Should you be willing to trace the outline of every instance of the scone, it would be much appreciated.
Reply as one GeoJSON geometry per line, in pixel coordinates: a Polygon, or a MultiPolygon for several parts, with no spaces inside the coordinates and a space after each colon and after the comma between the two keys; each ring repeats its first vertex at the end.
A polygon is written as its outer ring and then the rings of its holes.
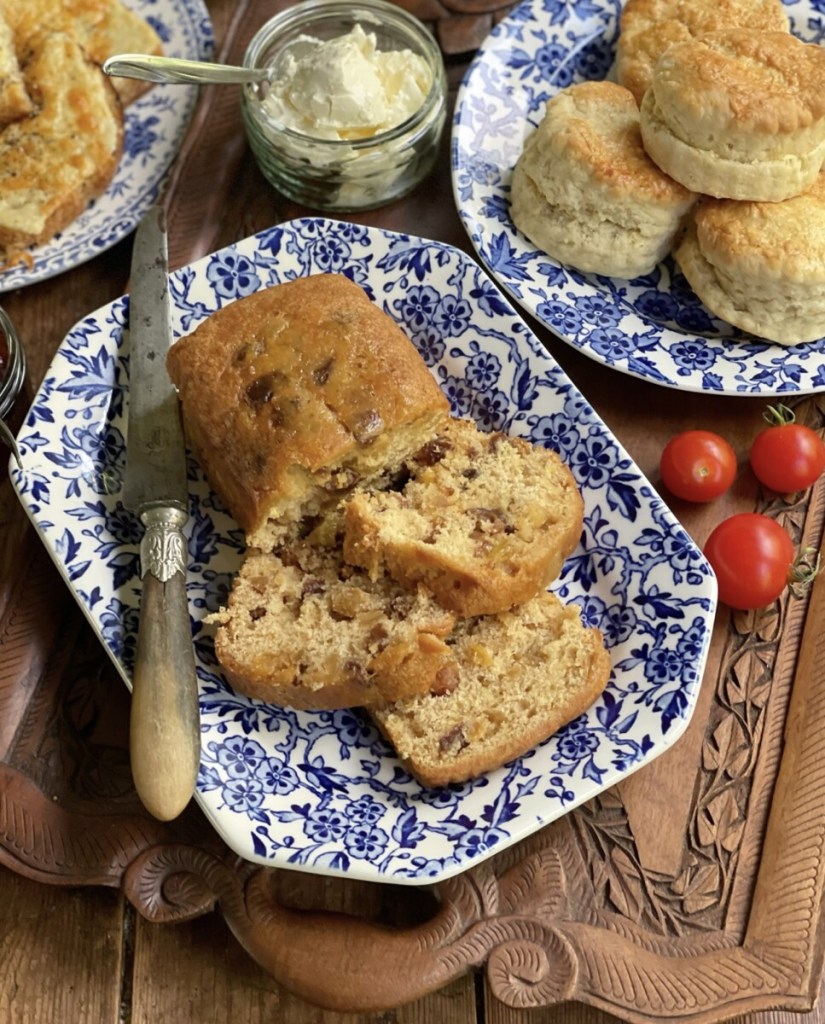
{"type": "Polygon", "coordinates": [[[27,85],[39,101],[35,112],[4,127],[0,133],[0,248],[10,251],[47,240],[75,219],[92,199],[104,192],[116,170],[123,146],[123,117],[120,103],[108,78],[86,55],[74,38],[62,32],[42,36],[24,68],[27,85]]]}
{"type": "Polygon", "coordinates": [[[814,183],[825,158],[825,51],[818,45],[805,43],[787,33],[741,29],[713,33],[669,47],[655,65],[652,82],[641,105],[641,130],[646,150],[661,169],[691,190],[719,198],[776,202],[802,193],[814,183]]]}
{"type": "Polygon", "coordinates": [[[616,51],[616,74],[618,82],[630,90],[640,105],[652,79],[653,67],[668,47],[711,32],[742,27],[763,31],[789,31],[789,20],[782,0],[627,0],[621,11],[619,25],[620,31],[616,51]]]}
{"type": "Polygon", "coordinates": [[[386,572],[410,589],[422,587],[444,606],[463,616],[483,615],[508,609],[531,598],[558,576],[564,560],[577,545],[582,529],[583,503],[571,471],[555,452],[500,433],[483,433],[472,421],[451,419],[436,439],[423,447],[408,463],[410,478],[400,491],[361,491],[344,505],[344,557],[349,563],[366,568],[374,579],[386,572]]]}
{"type": "MultiPolygon", "coordinates": [[[[162,54],[162,42],[152,26],[120,0],[0,0],[0,11],[13,31],[18,55],[32,49],[43,32],[61,31],[72,35],[82,47],[91,60],[99,64],[113,54],[126,52],[156,54],[162,54]]],[[[152,86],[149,83],[123,78],[116,78],[111,80],[122,104],[127,105],[152,86]]]]}
{"type": "Polygon", "coordinates": [[[227,607],[212,618],[218,625],[215,636],[215,653],[232,687],[249,696],[296,709],[325,709],[375,704],[432,691],[445,692],[457,682],[456,660],[444,641],[454,625],[454,617],[423,595],[410,593],[388,580],[371,581],[365,573],[344,565],[338,550],[298,543],[272,553],[248,552],[234,581],[227,607]]]}
{"type": "Polygon", "coordinates": [[[494,616],[461,620],[448,642],[461,668],[460,684],[446,694],[421,696],[369,711],[375,722],[393,746],[405,767],[425,786],[442,786],[470,779],[522,755],[583,712],[594,702],[609,682],[610,660],[598,630],[584,627],[577,607],[565,605],[546,591],[517,609],[494,616]]]}
{"type": "Polygon", "coordinates": [[[649,273],[670,250],[684,216],[695,201],[696,195],[667,176],[651,161],[643,148],[636,102],[629,91],[612,82],[583,82],[564,89],[548,102],[543,120],[528,140],[514,170],[511,193],[513,222],[532,243],[555,259],[583,271],[631,279],[649,273]]]}
{"type": "Polygon", "coordinates": [[[709,310],[722,319],[762,338],[788,346],[825,337],[825,172],[805,194],[777,203],[706,199],[696,206],[691,223],[674,256],[690,285],[709,310]]]}
{"type": "Polygon", "coordinates": [[[166,364],[178,390],[188,439],[211,484],[245,531],[249,546],[270,550],[298,526],[330,509],[356,487],[387,480],[409,455],[434,435],[449,414],[449,404],[417,350],[395,321],[367,296],[363,289],[343,275],[319,274],[271,287],[224,306],[170,348],[166,364]]]}

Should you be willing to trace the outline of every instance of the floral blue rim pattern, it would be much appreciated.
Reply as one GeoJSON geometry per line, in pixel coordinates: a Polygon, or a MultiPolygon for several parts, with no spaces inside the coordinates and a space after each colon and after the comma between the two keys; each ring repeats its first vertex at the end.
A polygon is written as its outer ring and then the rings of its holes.
{"type": "MultiPolygon", "coordinates": [[[[454,199],[466,230],[481,259],[508,294],[558,336],[598,362],[617,370],[664,386],[685,390],[751,396],[825,391],[825,340],[789,347],[759,342],[713,317],[699,301],[670,257],[649,275],[630,281],[585,274],[559,264],[537,249],[513,226],[509,212],[510,177],[527,135],[539,124],[548,98],[573,82],[611,77],[621,9],[620,0],[526,0],[496,26],[475,57],[460,87],[453,126],[452,167],[454,199]]],[[[793,32],[807,42],[820,43],[825,35],[822,0],[785,0],[793,32]]]]}
{"type": "MultiPolygon", "coordinates": [[[[239,856],[264,864],[377,880],[414,883],[450,876],[495,853],[613,784],[665,750],[685,729],[695,706],[716,605],[716,582],[702,555],[617,441],[478,265],[450,245],[312,217],[272,228],[172,273],[174,336],[186,334],[214,310],[243,295],[282,281],[319,272],[345,272],[406,329],[448,396],[454,413],[558,449],[573,469],[584,496],[586,515],[582,540],[553,589],[603,631],[614,665],[609,688],[591,710],[522,758],[466,785],[426,791],[410,778],[368,720],[357,710],[297,713],[235,695],[221,676],[204,616],[221,605],[243,554],[243,537],[190,459],[189,597],[200,686],[203,751],[196,798],[216,829],[239,856]]],[[[138,526],[120,500],[128,383],[127,298],[121,298],[77,323],[62,344],[18,436],[24,465],[10,470],[17,494],[66,580],[128,684],[133,659],[138,610],[138,526]]]]}
{"type": "MultiPolygon", "coordinates": [[[[185,135],[197,98],[197,87],[155,86],[126,109],[124,149],[117,171],[106,193],[90,203],[86,210],[61,233],[47,243],[31,248],[32,265],[16,264],[0,271],[0,292],[48,279],[90,260],[110,248],[131,232],[157,196],[169,167],[185,135]]],[[[157,32],[167,55],[202,59],[211,56],[214,42],[211,22],[203,0],[125,0],[128,6],[144,17],[157,32]]]]}

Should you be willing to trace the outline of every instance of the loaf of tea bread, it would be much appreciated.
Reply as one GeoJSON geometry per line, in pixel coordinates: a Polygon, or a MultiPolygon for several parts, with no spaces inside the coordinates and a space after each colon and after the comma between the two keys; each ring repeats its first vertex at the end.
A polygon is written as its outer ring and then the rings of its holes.
{"type": "Polygon", "coordinates": [[[112,84],[71,35],[59,32],[40,35],[22,69],[30,92],[39,98],[34,112],[7,125],[0,130],[0,247],[10,252],[49,239],[76,218],[92,199],[105,191],[116,170],[123,147],[123,111],[112,84]]]}
{"type": "MultiPolygon", "coordinates": [[[[120,0],[0,0],[0,13],[12,30],[18,58],[25,59],[28,52],[37,46],[39,37],[45,32],[63,31],[73,37],[92,61],[100,65],[108,57],[118,53],[161,54],[163,47],[161,39],[151,24],[120,0]]],[[[151,83],[118,77],[111,80],[122,104],[127,105],[151,87],[151,83]]]]}
{"type": "Polygon", "coordinates": [[[564,561],[578,543],[582,527],[583,503],[572,472],[555,452],[499,432],[485,433],[470,419],[450,419],[436,438],[426,444],[408,462],[409,479],[400,490],[357,492],[344,506],[344,557],[349,563],[366,568],[373,579],[385,572],[409,588],[422,587],[444,606],[461,615],[482,615],[505,610],[532,598],[558,576],[564,561]]]}
{"type": "Polygon", "coordinates": [[[215,651],[229,682],[239,693],[286,707],[322,709],[372,705],[431,691],[444,693],[458,680],[454,656],[443,640],[452,630],[455,618],[423,593],[410,592],[386,578],[371,580],[366,573],[344,564],[339,549],[299,541],[273,553],[248,552],[234,581],[227,606],[216,615],[215,651]]]}
{"type": "Polygon", "coordinates": [[[801,195],[777,203],[751,202],[705,198],[695,208],[686,234],[675,250],[675,259],[696,294],[714,315],[759,337],[785,346],[812,341],[825,336],[825,173],[820,174],[810,189],[801,195]]]}
{"type": "Polygon", "coordinates": [[[515,609],[496,615],[460,620],[448,641],[460,670],[458,685],[443,694],[418,696],[369,711],[406,768],[423,786],[441,786],[462,782],[498,767],[528,751],[586,710],[606,687],[610,674],[610,661],[598,630],[584,627],[577,606],[566,606],[547,591],[515,609]]]}
{"type": "Polygon", "coordinates": [[[683,219],[697,195],[664,173],[645,152],[640,131],[639,112],[631,92],[614,82],[586,81],[565,88],[550,99],[538,128],[528,137],[514,170],[511,191],[511,215],[516,226],[534,245],[558,261],[583,271],[631,279],[649,273],[670,250],[683,219]]]}
{"type": "Polygon", "coordinates": [[[270,551],[299,525],[328,511],[356,487],[386,485],[408,456],[436,434],[449,414],[449,403],[402,327],[344,275],[318,274],[277,285],[234,301],[213,314],[170,348],[166,365],[178,390],[188,439],[211,484],[246,533],[249,546],[270,551]]]}
{"type": "Polygon", "coordinates": [[[689,189],[718,198],[777,202],[802,193],[812,186],[825,160],[825,52],[818,44],[807,44],[786,32],[769,32],[745,28],[710,33],[669,47],[654,66],[651,87],[646,91],[640,110],[642,140],[649,155],[662,170],[689,189]]]}
{"type": "Polygon", "coordinates": [[[668,47],[678,42],[684,42],[708,33],[733,28],[745,28],[766,31],[789,31],[787,9],[781,0],[625,0],[619,18],[619,35],[616,51],[616,80],[631,91],[639,105],[651,83],[654,66],[668,47]]]}

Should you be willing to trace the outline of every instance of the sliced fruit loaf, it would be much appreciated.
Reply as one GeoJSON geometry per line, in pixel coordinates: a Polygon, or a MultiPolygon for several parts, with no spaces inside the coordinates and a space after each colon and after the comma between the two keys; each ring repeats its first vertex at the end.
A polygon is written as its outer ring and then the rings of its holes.
{"type": "Polygon", "coordinates": [[[388,579],[373,581],[363,572],[343,564],[338,550],[299,542],[273,553],[249,551],[234,581],[227,607],[211,618],[216,623],[215,652],[232,687],[248,696],[297,709],[324,709],[376,704],[434,690],[443,691],[454,685],[458,675],[453,654],[443,641],[453,627],[455,617],[422,594],[411,593],[388,579]]]}
{"type": "Polygon", "coordinates": [[[435,787],[466,781],[524,754],[588,708],[605,688],[610,676],[610,660],[598,630],[584,627],[577,606],[566,606],[547,591],[518,608],[492,616],[460,620],[448,642],[460,670],[458,685],[441,695],[416,696],[370,712],[406,768],[422,785],[435,787]]]}
{"type": "Polygon", "coordinates": [[[471,420],[451,419],[435,439],[422,447],[408,463],[410,478],[400,491],[364,491],[355,494],[344,506],[344,557],[350,563],[366,568],[374,578],[385,571],[408,587],[424,586],[441,604],[463,616],[495,613],[529,600],[558,576],[565,558],[574,550],[582,531],[583,503],[572,473],[556,452],[501,433],[484,433],[471,420]]]}

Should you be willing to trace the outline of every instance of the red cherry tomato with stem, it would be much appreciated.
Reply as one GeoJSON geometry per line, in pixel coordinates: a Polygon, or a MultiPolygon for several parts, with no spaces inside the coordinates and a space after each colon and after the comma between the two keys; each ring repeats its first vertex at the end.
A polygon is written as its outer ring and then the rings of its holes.
{"type": "Polygon", "coordinates": [[[715,499],[729,489],[735,478],[737,467],[736,453],[728,441],[714,432],[696,429],[683,432],[670,439],[662,453],[659,467],[663,483],[671,494],[690,502],[706,502],[715,499]]]}
{"type": "Polygon", "coordinates": [[[756,477],[763,485],[780,494],[786,494],[806,489],[816,481],[825,469],[825,442],[814,430],[795,421],[795,416],[792,410],[782,404],[769,407],[764,416],[771,425],[763,429],[753,441],[750,452],[750,463],[756,477]]]}
{"type": "Polygon", "coordinates": [[[735,609],[746,610],[764,607],[778,598],[789,584],[795,586],[809,583],[818,570],[818,563],[812,566],[806,562],[804,557],[798,560],[791,537],[779,523],[767,516],[756,513],[740,513],[722,521],[711,533],[704,547],[704,552],[717,577],[720,601],[735,609]]]}

